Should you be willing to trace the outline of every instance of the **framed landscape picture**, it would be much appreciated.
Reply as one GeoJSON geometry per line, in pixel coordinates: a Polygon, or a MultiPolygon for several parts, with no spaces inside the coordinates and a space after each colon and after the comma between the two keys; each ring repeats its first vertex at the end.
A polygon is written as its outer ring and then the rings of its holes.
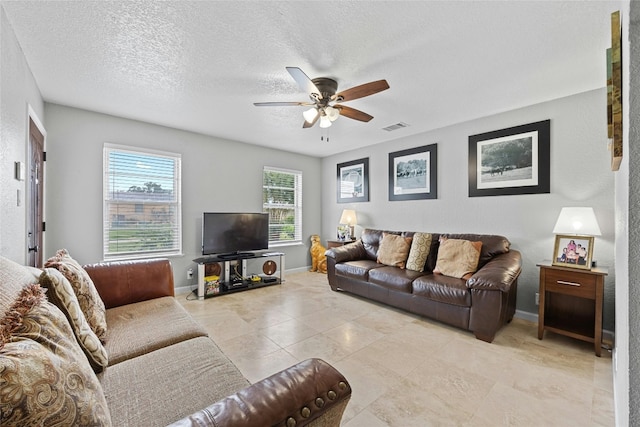
{"type": "Polygon", "coordinates": [[[594,240],[592,236],[557,235],[555,241],[554,254],[552,264],[558,266],[585,269],[591,269],[591,264],[594,240]]]}
{"type": "Polygon", "coordinates": [[[469,197],[486,196],[550,193],[550,120],[537,122],[476,135],[469,136],[469,197]]]}
{"type": "Polygon", "coordinates": [[[362,202],[369,201],[369,183],[368,168],[369,158],[364,158],[348,162],[337,164],[337,203],[362,202]]]}
{"type": "Polygon", "coordinates": [[[389,200],[393,201],[427,199],[437,199],[437,143],[420,147],[389,153],[389,200]]]}

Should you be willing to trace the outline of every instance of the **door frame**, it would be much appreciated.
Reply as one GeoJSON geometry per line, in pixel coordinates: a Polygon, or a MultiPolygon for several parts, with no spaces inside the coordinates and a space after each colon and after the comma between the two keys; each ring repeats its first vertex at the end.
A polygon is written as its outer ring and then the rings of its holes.
{"type": "MultiPolygon", "coordinates": [[[[43,137],[43,149],[46,153],[47,145],[47,132],[42,122],[31,105],[27,103],[28,113],[26,124],[26,160],[25,164],[27,169],[30,165],[31,158],[30,127],[31,120],[43,137]]],[[[25,204],[25,240],[27,243],[24,248],[25,252],[25,260],[29,260],[29,244],[28,237],[30,214],[32,206],[29,181],[25,181],[25,194],[24,198],[25,204]]],[[[39,248],[39,253],[40,261],[44,264],[45,256],[44,258],[46,243],[46,229],[42,233],[42,248],[39,248]]],[[[42,200],[42,222],[46,223],[46,188],[43,183],[42,200]]],[[[46,161],[42,161],[42,182],[46,183],[46,161]]]]}

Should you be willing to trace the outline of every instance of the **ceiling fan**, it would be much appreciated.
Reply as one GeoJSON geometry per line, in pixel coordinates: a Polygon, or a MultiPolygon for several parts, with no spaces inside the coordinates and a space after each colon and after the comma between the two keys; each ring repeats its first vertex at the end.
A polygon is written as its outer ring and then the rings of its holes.
{"type": "Polygon", "coordinates": [[[309,95],[311,101],[303,102],[264,102],[254,103],[255,106],[308,106],[312,107],[303,112],[304,121],[303,128],[311,128],[319,119],[321,128],[327,128],[341,115],[353,119],[365,122],[371,121],[373,116],[340,103],[353,100],[374,94],[390,88],[386,80],[380,80],[367,83],[336,93],[338,85],[336,81],[330,78],[323,77],[311,79],[298,67],[285,67],[301,89],[309,95]]]}

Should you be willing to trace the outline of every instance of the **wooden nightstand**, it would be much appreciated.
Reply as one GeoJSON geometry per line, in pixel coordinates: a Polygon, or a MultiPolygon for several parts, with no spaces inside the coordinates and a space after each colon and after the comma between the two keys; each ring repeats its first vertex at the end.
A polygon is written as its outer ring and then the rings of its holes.
{"type": "Polygon", "coordinates": [[[538,338],[542,340],[545,330],[593,343],[596,355],[601,357],[602,333],[602,317],[604,278],[608,273],[607,268],[594,268],[590,270],[584,270],[553,266],[550,261],[537,264],[540,270],[538,338]]]}
{"type": "Polygon", "coordinates": [[[350,243],[354,242],[356,240],[328,240],[327,243],[327,249],[330,249],[336,247],[343,246],[350,243]]]}

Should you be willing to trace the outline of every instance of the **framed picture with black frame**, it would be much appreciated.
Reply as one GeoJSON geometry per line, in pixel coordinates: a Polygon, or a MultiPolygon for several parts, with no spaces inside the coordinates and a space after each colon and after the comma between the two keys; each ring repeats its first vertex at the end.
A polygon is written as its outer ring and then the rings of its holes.
{"type": "Polygon", "coordinates": [[[389,181],[388,185],[389,191],[389,201],[396,201],[426,199],[437,199],[437,144],[432,144],[415,148],[389,153],[389,181]]]}
{"type": "Polygon", "coordinates": [[[369,157],[348,162],[337,164],[337,203],[364,202],[369,201],[369,177],[368,173],[369,157]]]}
{"type": "Polygon", "coordinates": [[[546,120],[471,136],[469,138],[469,157],[468,162],[469,184],[469,197],[486,196],[511,195],[550,193],[550,120],[546,120]]]}

